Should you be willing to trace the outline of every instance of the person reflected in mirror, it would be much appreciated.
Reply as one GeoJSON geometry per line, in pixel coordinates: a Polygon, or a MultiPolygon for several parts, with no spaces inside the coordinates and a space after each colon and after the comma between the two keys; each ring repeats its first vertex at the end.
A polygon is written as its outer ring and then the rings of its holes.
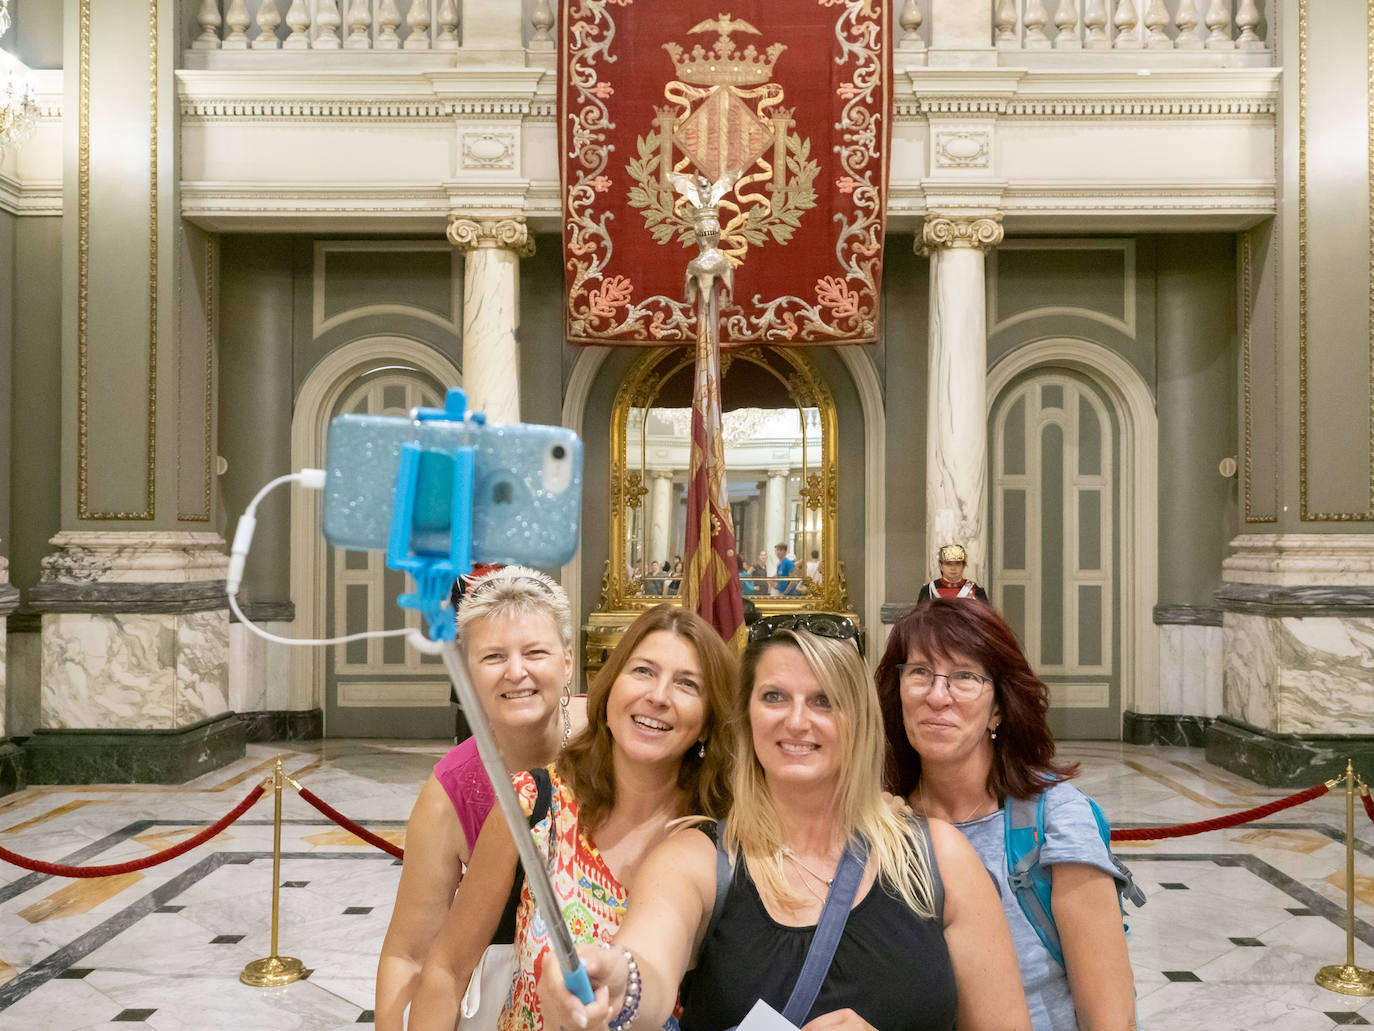
{"type": "Polygon", "coordinates": [[[974,581],[966,578],[967,552],[961,545],[952,543],[942,546],[936,554],[940,575],[922,587],[918,596],[918,602],[940,597],[975,598],[986,603],[989,599],[986,591],[974,581]]]}
{"type": "Polygon", "coordinates": [[[797,594],[798,583],[795,578],[796,562],[788,553],[788,545],[784,543],[777,543],[774,548],[777,559],[777,564],[774,572],[775,578],[775,585],[774,594],[788,596],[797,594]]]}
{"type": "Polygon", "coordinates": [[[670,578],[667,585],[667,594],[673,595],[677,595],[680,591],[683,572],[683,559],[680,555],[674,557],[670,570],[668,574],[670,578]]]}
{"type": "Polygon", "coordinates": [[[652,560],[648,572],[643,581],[643,593],[647,595],[659,596],[663,595],[664,581],[662,577],[663,564],[656,560],[652,560]]]}
{"type": "MultiPolygon", "coordinates": [[[[512,564],[465,582],[457,612],[458,644],[507,769],[513,772],[548,763],[585,721],[585,700],[573,697],[573,631],[568,597],[556,582],[536,570],[512,564]]],[[[441,758],[421,789],[406,828],[405,853],[395,903],[378,962],[375,1007],[376,1026],[385,1031],[402,1031],[405,1010],[416,989],[423,963],[457,889],[478,837],[494,803],[494,793],[471,737],[441,758]]],[[[514,909],[477,944],[483,948],[493,940],[513,941],[514,909]]]]}

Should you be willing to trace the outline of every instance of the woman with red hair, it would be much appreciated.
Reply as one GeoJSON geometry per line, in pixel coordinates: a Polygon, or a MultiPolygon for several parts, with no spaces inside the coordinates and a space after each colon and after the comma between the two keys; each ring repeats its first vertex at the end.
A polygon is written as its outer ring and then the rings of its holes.
{"type": "Polygon", "coordinates": [[[896,623],[875,674],[890,749],[886,785],[924,817],[952,821],[967,837],[1000,887],[1035,1031],[1123,1030],[1134,1026],[1133,982],[1115,883],[1120,873],[1103,841],[1088,799],[1066,781],[1077,773],[1077,765],[1058,762],[1047,721],[1048,689],[1031,669],[1011,628],[991,606],[970,598],[937,598],[919,605],[896,623]],[[1047,949],[1010,886],[1006,850],[1007,826],[1004,809],[1010,799],[1039,800],[1044,797],[1044,835],[1038,863],[1050,872],[1052,917],[1062,946],[1062,963],[1047,949]]]}

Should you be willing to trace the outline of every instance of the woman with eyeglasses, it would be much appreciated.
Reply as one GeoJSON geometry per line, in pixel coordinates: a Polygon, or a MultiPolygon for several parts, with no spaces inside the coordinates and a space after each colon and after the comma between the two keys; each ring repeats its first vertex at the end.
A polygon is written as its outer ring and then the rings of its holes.
{"type": "MultiPolygon", "coordinates": [[[[724,731],[736,682],[736,661],[716,631],[697,614],[665,604],[643,613],[628,629],[589,688],[586,724],[547,771],[550,787],[547,815],[532,829],[537,844],[548,857],[552,883],[575,942],[608,942],[617,931],[626,911],[628,891],[646,856],[666,837],[671,821],[691,814],[716,818],[728,808],[732,749],[724,731]]],[[[512,884],[519,856],[505,820],[488,820],[475,848],[473,861],[426,962],[410,1016],[409,1031],[452,1031],[464,990],[512,884]]],[[[522,892],[515,935],[519,967],[499,1019],[500,1031],[537,1031],[547,1025],[535,992],[535,981],[544,966],[556,970],[542,916],[536,914],[527,885],[522,892]]],[[[529,812],[534,812],[538,792],[534,771],[515,777],[516,790],[529,812]]]]}
{"type": "Polygon", "coordinates": [[[999,884],[1035,1031],[1121,1031],[1135,1026],[1133,982],[1117,893],[1118,871],[1100,833],[1088,800],[1066,781],[1077,773],[1077,765],[1056,762],[1054,743],[1047,724],[1048,690],[1032,671],[1012,630],[991,606],[972,599],[936,599],[919,605],[895,624],[875,674],[890,752],[887,786],[927,817],[950,821],[964,833],[999,884]],[[1062,966],[1045,946],[1010,885],[1006,852],[1008,799],[1038,800],[1044,795],[1044,837],[1038,862],[1050,871],[1052,920],[1062,944],[1062,966]]]}
{"type": "Polygon", "coordinates": [[[722,825],[702,823],[680,830],[648,858],[636,883],[634,902],[611,949],[580,949],[598,997],[586,1007],[565,989],[548,963],[539,986],[547,1021],[567,1028],[608,1026],[614,1031],[659,1025],[673,1012],[681,981],[681,1031],[716,1031],[740,1024],[760,999],[808,1031],[839,1029],[1001,1031],[1030,1028],[1008,932],[993,886],[965,839],[943,822],[916,821],[890,807],[881,795],[882,724],[876,695],[856,646],[854,624],[846,618],[786,615],[764,619],[752,627],[734,713],[734,804],[722,825]],[[806,998],[789,1004],[813,942],[839,935],[828,963],[822,959],[806,998]],[[833,892],[835,924],[821,914],[833,892]]]}
{"type": "MultiPolygon", "coordinates": [[[[562,588],[550,578],[531,568],[507,565],[465,583],[457,613],[458,643],[507,769],[514,772],[548,763],[583,721],[583,700],[572,698],[573,640],[570,604],[562,588]]],[[[379,1031],[400,1031],[426,956],[444,918],[495,798],[473,740],[467,739],[441,759],[421,789],[407,825],[404,860],[396,900],[378,963],[375,1016],[379,1031]]],[[[496,940],[511,941],[514,929],[513,906],[502,927],[493,929],[496,940]]],[[[479,943],[484,948],[494,937],[490,934],[479,943]]]]}

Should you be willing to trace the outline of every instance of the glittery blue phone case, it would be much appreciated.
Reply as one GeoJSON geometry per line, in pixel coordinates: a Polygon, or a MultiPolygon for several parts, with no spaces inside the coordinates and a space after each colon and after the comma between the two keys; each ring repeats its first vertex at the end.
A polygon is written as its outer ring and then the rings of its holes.
{"type": "Polygon", "coordinates": [[[426,451],[449,453],[458,446],[475,445],[473,509],[471,516],[473,561],[553,568],[568,562],[576,551],[579,539],[582,467],[581,440],[570,429],[532,424],[484,425],[474,421],[414,420],[387,416],[345,415],[331,421],[326,448],[326,481],[323,508],[323,532],[330,544],[350,550],[387,550],[402,445],[415,441],[426,451]]]}

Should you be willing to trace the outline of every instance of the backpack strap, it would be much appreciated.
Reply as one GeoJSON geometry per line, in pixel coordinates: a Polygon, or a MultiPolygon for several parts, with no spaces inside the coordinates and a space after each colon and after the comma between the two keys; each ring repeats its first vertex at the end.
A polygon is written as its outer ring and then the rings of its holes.
{"type": "Polygon", "coordinates": [[[793,1024],[800,1027],[814,1004],[832,961],[865,869],[867,856],[867,843],[858,838],[850,838],[842,855],[802,968],[782,1015],[793,1024]]]}
{"type": "Polygon", "coordinates": [[[1009,884],[1027,920],[1045,948],[1060,967],[1064,966],[1062,948],[1051,908],[1051,882],[1039,862],[1044,836],[1044,817],[1045,795],[1042,791],[1035,800],[1007,798],[1004,808],[1005,846],[1009,884]]]}

